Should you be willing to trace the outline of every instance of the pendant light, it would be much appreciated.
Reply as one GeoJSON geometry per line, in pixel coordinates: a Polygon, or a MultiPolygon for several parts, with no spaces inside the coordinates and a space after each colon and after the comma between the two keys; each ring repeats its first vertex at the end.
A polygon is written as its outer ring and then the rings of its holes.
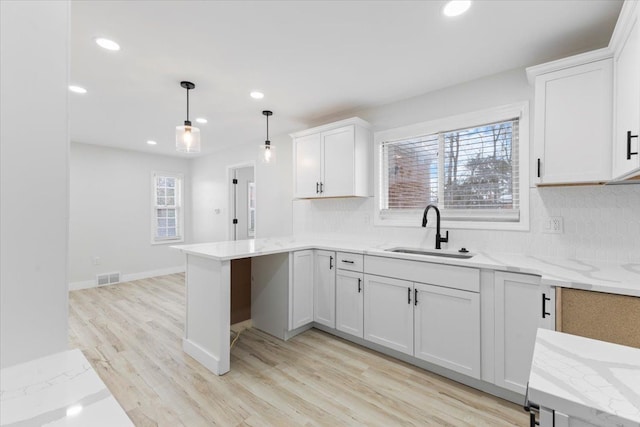
{"type": "Polygon", "coordinates": [[[201,148],[200,133],[200,129],[191,125],[189,118],[189,90],[195,89],[195,84],[188,81],[182,81],[179,85],[187,90],[187,118],[184,122],[184,126],[176,126],[176,150],[180,152],[189,153],[199,153],[201,148]]]}
{"type": "Polygon", "coordinates": [[[273,115],[273,111],[265,110],[261,112],[266,118],[266,139],[264,145],[260,145],[260,157],[262,163],[275,163],[275,147],[271,145],[269,138],[269,117],[273,115]]]}

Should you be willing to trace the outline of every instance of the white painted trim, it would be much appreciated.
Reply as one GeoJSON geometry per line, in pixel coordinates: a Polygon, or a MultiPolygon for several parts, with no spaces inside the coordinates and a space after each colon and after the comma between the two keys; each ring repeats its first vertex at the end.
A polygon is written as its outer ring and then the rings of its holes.
{"type": "Polygon", "coordinates": [[[535,81],[536,76],[569,68],[613,57],[613,50],[609,47],[599,49],[561,59],[526,68],[527,77],[529,84],[533,85],[535,81]]]}
{"type": "Polygon", "coordinates": [[[368,129],[372,128],[371,124],[360,118],[356,117],[352,117],[347,119],[338,121],[315,127],[303,130],[293,133],[289,134],[293,139],[317,133],[333,130],[337,128],[349,125],[357,125],[368,129]]]}
{"type": "MultiPolygon", "coordinates": [[[[121,279],[120,283],[143,279],[160,276],[185,272],[185,266],[183,265],[160,269],[121,275],[121,279]]],[[[68,291],[99,287],[98,286],[95,279],[88,280],[73,282],[68,283],[68,291]]],[[[111,285],[103,285],[102,287],[111,285]]]]}
{"type": "Polygon", "coordinates": [[[614,52],[618,50],[620,46],[628,36],[628,27],[633,24],[634,16],[634,11],[638,4],[638,0],[626,0],[623,5],[611,38],[608,46],[610,50],[614,52]]]}
{"type": "Polygon", "coordinates": [[[218,375],[222,375],[227,371],[221,372],[219,368],[220,360],[216,357],[197,344],[183,337],[183,349],[185,353],[186,353],[204,366],[212,372],[218,375]]]}

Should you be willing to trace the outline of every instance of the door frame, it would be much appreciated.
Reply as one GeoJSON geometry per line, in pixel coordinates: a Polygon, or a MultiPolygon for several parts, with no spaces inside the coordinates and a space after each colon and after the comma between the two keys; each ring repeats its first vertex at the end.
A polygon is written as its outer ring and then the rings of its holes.
{"type": "MultiPolygon", "coordinates": [[[[236,240],[236,230],[232,223],[233,219],[234,219],[235,209],[234,189],[232,181],[236,170],[248,167],[253,167],[253,178],[256,194],[258,189],[256,162],[254,161],[248,161],[226,166],[227,197],[228,205],[226,229],[227,227],[227,234],[228,240],[232,241],[236,240]]],[[[257,236],[257,213],[256,216],[256,229],[255,236],[257,236]]],[[[256,213],[257,211],[257,198],[256,196],[256,213]]]]}

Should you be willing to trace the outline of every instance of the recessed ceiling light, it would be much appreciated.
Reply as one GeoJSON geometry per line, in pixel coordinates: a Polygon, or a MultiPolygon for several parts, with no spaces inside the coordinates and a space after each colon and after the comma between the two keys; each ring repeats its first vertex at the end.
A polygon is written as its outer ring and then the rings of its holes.
{"type": "Polygon", "coordinates": [[[264,98],[264,94],[262,92],[256,91],[254,91],[250,93],[250,96],[255,99],[262,99],[264,98]]]}
{"type": "Polygon", "coordinates": [[[471,0],[451,0],[444,6],[443,10],[443,14],[449,17],[453,17],[461,15],[469,9],[471,5],[471,0]]]}
{"type": "Polygon", "coordinates": [[[157,142],[153,140],[148,140],[147,143],[149,145],[157,145],[157,142]]]}
{"type": "Polygon", "coordinates": [[[205,124],[209,121],[205,118],[199,117],[201,118],[196,118],[196,122],[203,124],[205,124]]]}
{"type": "Polygon", "coordinates": [[[82,94],[88,93],[86,92],[88,91],[84,88],[79,86],[73,85],[69,85],[69,90],[75,93],[82,94]]]}
{"type": "Polygon", "coordinates": [[[118,51],[121,49],[120,48],[119,44],[112,40],[104,38],[96,38],[95,41],[99,46],[105,49],[113,51],[118,51]]]}

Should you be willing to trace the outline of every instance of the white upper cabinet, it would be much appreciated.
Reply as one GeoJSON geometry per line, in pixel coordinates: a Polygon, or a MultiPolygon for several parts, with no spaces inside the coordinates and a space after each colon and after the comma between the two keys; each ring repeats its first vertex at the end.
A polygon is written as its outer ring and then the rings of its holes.
{"type": "Polygon", "coordinates": [[[534,180],[538,185],[607,182],[611,178],[612,105],[612,61],[608,50],[603,49],[527,69],[530,78],[535,78],[535,113],[533,170],[534,180]]]}
{"type": "Polygon", "coordinates": [[[627,1],[623,6],[612,40],[612,47],[614,51],[614,125],[612,154],[613,158],[613,178],[625,178],[640,174],[640,144],[638,137],[640,130],[640,33],[638,18],[640,8],[635,1],[627,1]]]}
{"type": "Polygon", "coordinates": [[[299,132],[291,135],[293,139],[294,179],[294,198],[356,197],[370,197],[372,193],[372,136],[369,123],[357,118],[353,118],[331,124],[299,132]]]}

